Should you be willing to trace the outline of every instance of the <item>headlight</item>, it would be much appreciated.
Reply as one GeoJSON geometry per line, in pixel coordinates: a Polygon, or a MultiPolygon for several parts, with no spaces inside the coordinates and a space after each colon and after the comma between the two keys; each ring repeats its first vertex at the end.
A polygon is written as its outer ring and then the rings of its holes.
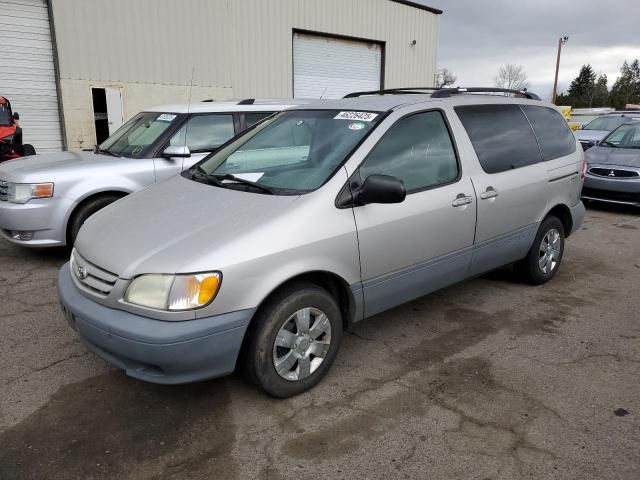
{"type": "Polygon", "coordinates": [[[48,198],[53,197],[54,187],[54,183],[40,183],[32,184],[10,183],[9,182],[7,190],[7,199],[9,202],[23,204],[34,198],[48,198]]]}
{"type": "Polygon", "coordinates": [[[172,275],[152,274],[142,275],[134,279],[127,289],[124,300],[129,303],[156,309],[174,311],[189,310],[199,308],[207,305],[214,299],[220,287],[222,276],[220,272],[211,272],[185,275],[172,275]]]}

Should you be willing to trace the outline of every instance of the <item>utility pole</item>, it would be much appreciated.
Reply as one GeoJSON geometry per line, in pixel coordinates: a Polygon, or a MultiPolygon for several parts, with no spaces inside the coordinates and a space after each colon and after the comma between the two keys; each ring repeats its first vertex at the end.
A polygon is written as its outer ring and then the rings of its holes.
{"type": "Polygon", "coordinates": [[[552,103],[555,104],[557,97],[557,87],[559,71],[560,61],[562,46],[568,41],[569,37],[568,36],[564,36],[559,38],[558,44],[557,57],[555,73],[554,83],[552,95],[552,103]]]}

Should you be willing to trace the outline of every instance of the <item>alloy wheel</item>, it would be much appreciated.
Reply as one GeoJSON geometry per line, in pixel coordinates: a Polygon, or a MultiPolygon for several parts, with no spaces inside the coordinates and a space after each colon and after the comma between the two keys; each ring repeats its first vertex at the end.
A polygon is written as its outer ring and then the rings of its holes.
{"type": "Polygon", "coordinates": [[[328,353],[331,343],[331,324],[326,314],[317,308],[308,307],[298,310],[285,321],[278,332],[273,347],[273,364],[280,377],[290,381],[297,381],[308,377],[320,367],[328,353]]]}

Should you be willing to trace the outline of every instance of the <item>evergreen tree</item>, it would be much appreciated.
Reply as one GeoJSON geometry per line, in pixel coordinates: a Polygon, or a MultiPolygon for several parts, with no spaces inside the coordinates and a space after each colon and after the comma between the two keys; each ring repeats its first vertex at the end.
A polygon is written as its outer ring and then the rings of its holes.
{"type": "Polygon", "coordinates": [[[595,85],[594,90],[592,105],[594,107],[605,107],[609,105],[609,100],[608,79],[606,74],[600,74],[597,78],[595,85]]]}
{"type": "Polygon", "coordinates": [[[578,76],[570,84],[567,95],[561,95],[561,100],[567,104],[575,108],[579,108],[592,107],[596,88],[596,74],[590,64],[582,66],[578,76]]]}
{"type": "Polygon", "coordinates": [[[620,71],[620,75],[612,87],[609,100],[610,105],[618,109],[624,109],[626,104],[633,103],[640,103],[640,62],[637,58],[630,65],[626,60],[623,64],[620,71]]]}

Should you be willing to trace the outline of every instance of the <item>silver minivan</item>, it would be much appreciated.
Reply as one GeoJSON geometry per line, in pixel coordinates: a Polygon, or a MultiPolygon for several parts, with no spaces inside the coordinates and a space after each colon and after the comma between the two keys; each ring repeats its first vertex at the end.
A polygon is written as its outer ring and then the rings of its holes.
{"type": "Polygon", "coordinates": [[[579,198],[584,176],[584,154],[560,112],[525,91],[513,96],[474,94],[475,90],[445,89],[424,92],[402,89],[301,106],[278,114],[243,133],[182,174],[119,201],[90,218],[81,229],[69,263],[63,266],[57,278],[60,300],[68,322],[88,348],[132,377],[155,383],[184,383],[225,375],[240,367],[253,382],[272,396],[287,397],[301,393],[320,381],[335,359],[343,333],[351,324],[446,286],[514,262],[523,279],[535,285],[549,281],[559,270],[567,237],[581,225],[585,211],[579,198]]]}

